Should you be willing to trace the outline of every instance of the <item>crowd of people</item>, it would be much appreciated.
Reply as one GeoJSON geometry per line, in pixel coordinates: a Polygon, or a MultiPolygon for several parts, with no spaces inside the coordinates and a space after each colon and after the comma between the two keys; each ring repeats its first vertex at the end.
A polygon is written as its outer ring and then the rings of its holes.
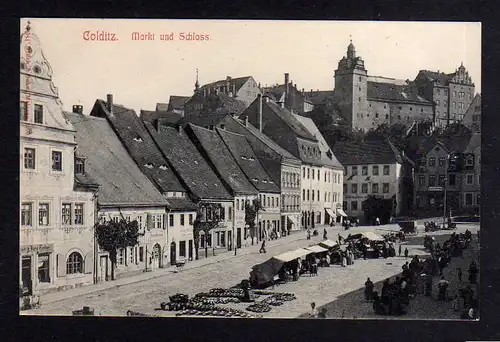
{"type": "MultiPolygon", "coordinates": [[[[462,312],[460,317],[474,319],[477,315],[478,301],[471,286],[473,284],[477,284],[477,275],[479,270],[475,261],[471,261],[468,271],[469,275],[468,280],[469,284],[463,287],[463,273],[461,268],[457,269],[459,288],[454,296],[448,296],[449,281],[443,276],[443,271],[451,261],[452,256],[462,256],[462,249],[469,247],[473,235],[468,230],[463,234],[453,233],[450,238],[441,245],[429,237],[425,237],[425,246],[430,252],[430,256],[422,259],[415,255],[410,262],[406,262],[402,267],[402,274],[393,281],[386,279],[383,283],[380,296],[378,292],[374,290],[374,285],[369,277],[365,283],[365,301],[372,302],[375,313],[383,315],[396,315],[405,314],[411,299],[415,297],[419,292],[428,297],[432,296],[433,278],[439,275],[440,279],[437,283],[437,301],[453,301],[453,309],[462,312]]],[[[405,248],[405,255],[407,258],[408,252],[405,248]]],[[[401,256],[401,245],[398,252],[401,256]]]]}

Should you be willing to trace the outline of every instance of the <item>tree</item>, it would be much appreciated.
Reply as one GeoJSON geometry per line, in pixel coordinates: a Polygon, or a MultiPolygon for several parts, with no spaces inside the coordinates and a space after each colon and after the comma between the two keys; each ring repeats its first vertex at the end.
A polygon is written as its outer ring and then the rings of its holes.
{"type": "Polygon", "coordinates": [[[202,231],[205,239],[205,257],[208,257],[208,244],[209,235],[211,230],[217,227],[221,219],[222,209],[222,204],[202,201],[198,203],[198,207],[197,211],[196,218],[193,224],[193,237],[195,245],[195,257],[197,261],[199,258],[199,244],[202,231]]]}
{"type": "Polygon", "coordinates": [[[138,237],[144,235],[144,233],[140,233],[137,220],[132,221],[128,221],[123,218],[117,221],[113,220],[103,223],[96,224],[96,237],[98,245],[105,251],[109,253],[111,264],[111,276],[113,281],[115,278],[115,267],[117,260],[117,251],[124,248],[136,246],[138,243],[138,237]]]}
{"type": "Polygon", "coordinates": [[[256,235],[256,219],[259,211],[263,209],[262,205],[259,199],[254,199],[251,204],[248,202],[246,202],[245,207],[245,220],[246,226],[248,226],[252,240],[252,246],[254,242],[254,238],[256,235]]]}

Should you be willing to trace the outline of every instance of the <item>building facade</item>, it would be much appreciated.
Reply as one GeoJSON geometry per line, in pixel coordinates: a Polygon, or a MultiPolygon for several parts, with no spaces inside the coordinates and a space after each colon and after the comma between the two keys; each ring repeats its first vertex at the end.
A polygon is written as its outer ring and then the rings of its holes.
{"type": "Polygon", "coordinates": [[[348,216],[357,218],[361,221],[367,219],[370,223],[374,218],[365,218],[363,202],[371,195],[388,200],[393,200],[393,207],[391,211],[386,213],[386,217],[379,217],[383,221],[389,221],[390,217],[402,215],[411,208],[412,196],[412,190],[408,183],[412,180],[414,164],[393,146],[391,142],[386,141],[365,141],[358,144],[350,143],[338,143],[335,147],[336,155],[345,168],[343,191],[344,196],[343,207],[348,216]],[[375,149],[378,153],[372,153],[375,149]]]}
{"type": "Polygon", "coordinates": [[[20,234],[20,281],[21,293],[27,296],[79,286],[93,283],[94,250],[93,237],[95,218],[95,206],[94,197],[99,186],[93,181],[79,182],[75,173],[75,132],[72,125],[64,116],[57,89],[52,81],[52,69],[48,61],[44,57],[40,41],[29,25],[21,36],[20,87],[20,234]]]}
{"type": "MultiPolygon", "coordinates": [[[[257,83],[252,76],[234,78],[227,76],[225,80],[221,80],[204,85],[200,87],[197,79],[195,84],[194,97],[198,96],[207,97],[214,95],[224,94],[226,95],[244,102],[247,106],[255,100],[258,95],[263,95],[257,83]]],[[[185,103],[185,110],[192,110],[189,101],[185,103]]]]}
{"type": "Polygon", "coordinates": [[[415,178],[415,209],[441,215],[453,215],[464,212],[478,212],[480,201],[480,134],[473,134],[432,137],[421,145],[421,153],[417,156],[415,178]]]}
{"type": "Polygon", "coordinates": [[[237,133],[245,136],[248,143],[251,147],[260,163],[273,182],[278,185],[281,192],[281,197],[274,202],[280,205],[281,221],[278,225],[283,231],[295,230],[300,229],[301,203],[301,191],[300,193],[301,181],[300,177],[301,171],[301,161],[290,153],[277,144],[258,129],[246,120],[240,120],[228,115],[226,115],[217,125],[218,128],[223,127],[229,131],[237,133]]]}
{"type": "Polygon", "coordinates": [[[481,95],[477,93],[472,102],[469,106],[463,118],[462,123],[464,125],[468,128],[475,133],[481,133],[481,95]]]}
{"type": "Polygon", "coordinates": [[[467,110],[472,102],[475,92],[474,93],[475,86],[465,67],[461,63],[460,67],[453,72],[448,74],[437,71],[437,72],[425,70],[421,70],[413,82],[418,94],[419,95],[431,101],[435,104],[435,122],[438,127],[444,127],[454,122],[462,121],[467,110]]]}
{"type": "MultiPolygon", "coordinates": [[[[96,117],[105,118],[142,173],[151,181],[162,195],[170,204],[170,209],[177,214],[187,217],[196,215],[196,206],[187,195],[187,191],[181,184],[174,172],[135,111],[113,102],[113,96],[108,94],[107,100],[96,100],[90,115],[96,117]]],[[[181,241],[183,246],[193,240],[192,232],[186,233],[185,226],[175,225],[168,228],[168,240],[162,246],[160,267],[172,264],[180,257],[181,241]]]]}

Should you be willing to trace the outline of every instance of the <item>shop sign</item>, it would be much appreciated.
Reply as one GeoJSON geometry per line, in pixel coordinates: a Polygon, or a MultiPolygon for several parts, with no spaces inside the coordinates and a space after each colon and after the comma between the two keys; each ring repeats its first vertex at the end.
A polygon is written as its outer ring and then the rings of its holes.
{"type": "Polygon", "coordinates": [[[54,248],[53,249],[53,244],[43,244],[39,245],[35,245],[21,246],[21,253],[23,254],[27,254],[38,253],[36,254],[45,253],[49,253],[53,252],[54,248]]]}

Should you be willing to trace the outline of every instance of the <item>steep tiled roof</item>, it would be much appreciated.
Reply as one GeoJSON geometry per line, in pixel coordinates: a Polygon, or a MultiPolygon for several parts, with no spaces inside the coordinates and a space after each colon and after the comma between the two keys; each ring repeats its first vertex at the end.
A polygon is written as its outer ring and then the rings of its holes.
{"type": "Polygon", "coordinates": [[[254,186],[250,183],[234,159],[232,155],[220,137],[217,132],[189,124],[187,127],[188,134],[192,134],[191,137],[200,144],[197,145],[202,148],[204,152],[208,157],[214,166],[218,174],[232,190],[234,194],[256,194],[258,193],[254,186]]]}
{"type": "Polygon", "coordinates": [[[367,82],[367,97],[370,99],[385,100],[390,101],[403,102],[418,103],[424,105],[431,105],[431,102],[415,94],[405,86],[398,85],[394,84],[377,82],[367,82]]]}
{"type": "Polygon", "coordinates": [[[333,152],[321,133],[312,119],[298,115],[294,115],[309,131],[318,141],[321,152],[321,159],[324,164],[327,165],[343,169],[343,167],[340,163],[335,156],[333,152]]]}
{"type": "Polygon", "coordinates": [[[168,108],[169,104],[167,103],[157,103],[156,106],[156,111],[168,111],[168,108]]]}
{"type": "Polygon", "coordinates": [[[189,123],[193,117],[206,117],[214,115],[222,115],[229,114],[240,115],[247,107],[245,103],[237,99],[222,93],[216,95],[210,95],[204,98],[202,95],[198,95],[191,100],[196,103],[203,103],[203,110],[190,111],[183,121],[183,123],[189,123]]]}
{"type": "Polygon", "coordinates": [[[171,191],[185,191],[172,171],[169,167],[167,162],[153,140],[140,119],[133,110],[114,104],[113,107],[113,116],[107,111],[105,102],[98,99],[92,111],[92,115],[99,116],[106,116],[130,154],[142,171],[160,190],[163,193],[171,191]]]}
{"type": "Polygon", "coordinates": [[[171,111],[157,111],[141,110],[140,115],[140,119],[143,121],[152,122],[152,123],[159,119],[160,119],[165,122],[170,123],[176,123],[180,120],[182,119],[182,115],[171,111]]]}
{"type": "Polygon", "coordinates": [[[181,120],[177,122],[184,126],[185,126],[190,123],[198,126],[208,128],[206,127],[214,126],[218,125],[220,121],[224,119],[227,114],[222,114],[212,113],[212,114],[204,116],[203,115],[197,116],[193,116],[185,117],[181,120]]]}
{"type": "Polygon", "coordinates": [[[66,114],[67,118],[71,121],[76,131],[76,141],[80,149],[87,157],[85,164],[85,172],[101,185],[98,195],[98,201],[100,205],[108,206],[112,205],[121,206],[167,206],[168,202],[141,171],[129,154],[109,124],[106,119],[78,114],[66,114]]]}
{"type": "Polygon", "coordinates": [[[185,103],[192,97],[186,96],[177,96],[174,95],[170,96],[168,107],[168,110],[172,110],[176,109],[179,110],[183,110],[185,103]]]}
{"type": "MultiPolygon", "coordinates": [[[[292,108],[296,112],[303,112],[304,108],[304,102],[309,101],[304,94],[295,87],[297,86],[289,85],[289,96],[288,101],[284,98],[287,103],[287,107],[292,108]]],[[[287,86],[283,85],[277,85],[270,87],[264,89],[264,94],[277,101],[284,95],[287,86]]]]}
{"type": "Polygon", "coordinates": [[[326,99],[333,96],[335,91],[331,90],[333,91],[327,90],[329,91],[314,91],[306,92],[305,95],[308,100],[315,105],[322,104],[324,103],[326,99]]]}
{"type": "Polygon", "coordinates": [[[340,162],[344,165],[379,164],[385,164],[402,163],[403,161],[400,154],[395,152],[395,150],[387,140],[383,141],[365,141],[357,143],[345,142],[339,142],[335,145],[334,150],[335,154],[340,162]]]}
{"type": "Polygon", "coordinates": [[[481,134],[479,133],[473,133],[469,141],[467,146],[464,151],[466,153],[473,153],[477,148],[481,146],[481,134]]]}
{"type": "Polygon", "coordinates": [[[464,152],[467,147],[472,136],[472,134],[468,134],[464,135],[455,135],[440,137],[439,136],[438,141],[442,142],[448,151],[453,152],[464,152]]]}
{"type": "Polygon", "coordinates": [[[184,132],[179,132],[179,130],[172,127],[161,126],[157,132],[151,123],[145,123],[145,126],[172,166],[177,174],[191,193],[200,198],[225,199],[231,199],[230,195],[220,180],[184,132]]]}
{"type": "Polygon", "coordinates": [[[206,89],[208,88],[221,86],[225,85],[228,80],[231,88],[234,83],[236,92],[238,92],[243,85],[251,78],[251,76],[247,76],[245,77],[233,78],[221,80],[204,85],[199,89],[201,90],[206,89]]]}
{"type": "Polygon", "coordinates": [[[455,73],[448,74],[435,72],[435,71],[424,70],[420,70],[420,74],[421,72],[430,82],[438,81],[439,84],[444,86],[448,84],[455,74],[455,73]]]}
{"type": "Polygon", "coordinates": [[[181,211],[191,210],[195,211],[198,207],[198,205],[194,203],[191,199],[187,197],[183,198],[175,198],[169,197],[168,200],[170,204],[170,209],[174,211],[176,210],[181,211]]]}
{"type": "Polygon", "coordinates": [[[267,136],[249,122],[246,125],[239,120],[232,117],[226,117],[226,127],[233,132],[245,135],[245,131],[250,133],[256,137],[266,145],[280,155],[285,158],[295,162],[300,163],[300,160],[298,159],[267,136]]]}
{"type": "Polygon", "coordinates": [[[246,140],[245,136],[220,129],[216,129],[233,156],[236,162],[244,172],[248,179],[259,191],[280,193],[279,187],[271,179],[262,166],[247,140],[246,140]]]}
{"type": "Polygon", "coordinates": [[[79,185],[85,187],[99,187],[99,183],[94,179],[86,172],[83,174],[75,174],[75,181],[76,185],[79,185]]]}
{"type": "Polygon", "coordinates": [[[263,106],[266,105],[290,127],[298,136],[307,139],[315,141],[317,140],[314,137],[297,119],[288,109],[282,108],[278,105],[274,103],[270,102],[263,102],[263,106]]]}

